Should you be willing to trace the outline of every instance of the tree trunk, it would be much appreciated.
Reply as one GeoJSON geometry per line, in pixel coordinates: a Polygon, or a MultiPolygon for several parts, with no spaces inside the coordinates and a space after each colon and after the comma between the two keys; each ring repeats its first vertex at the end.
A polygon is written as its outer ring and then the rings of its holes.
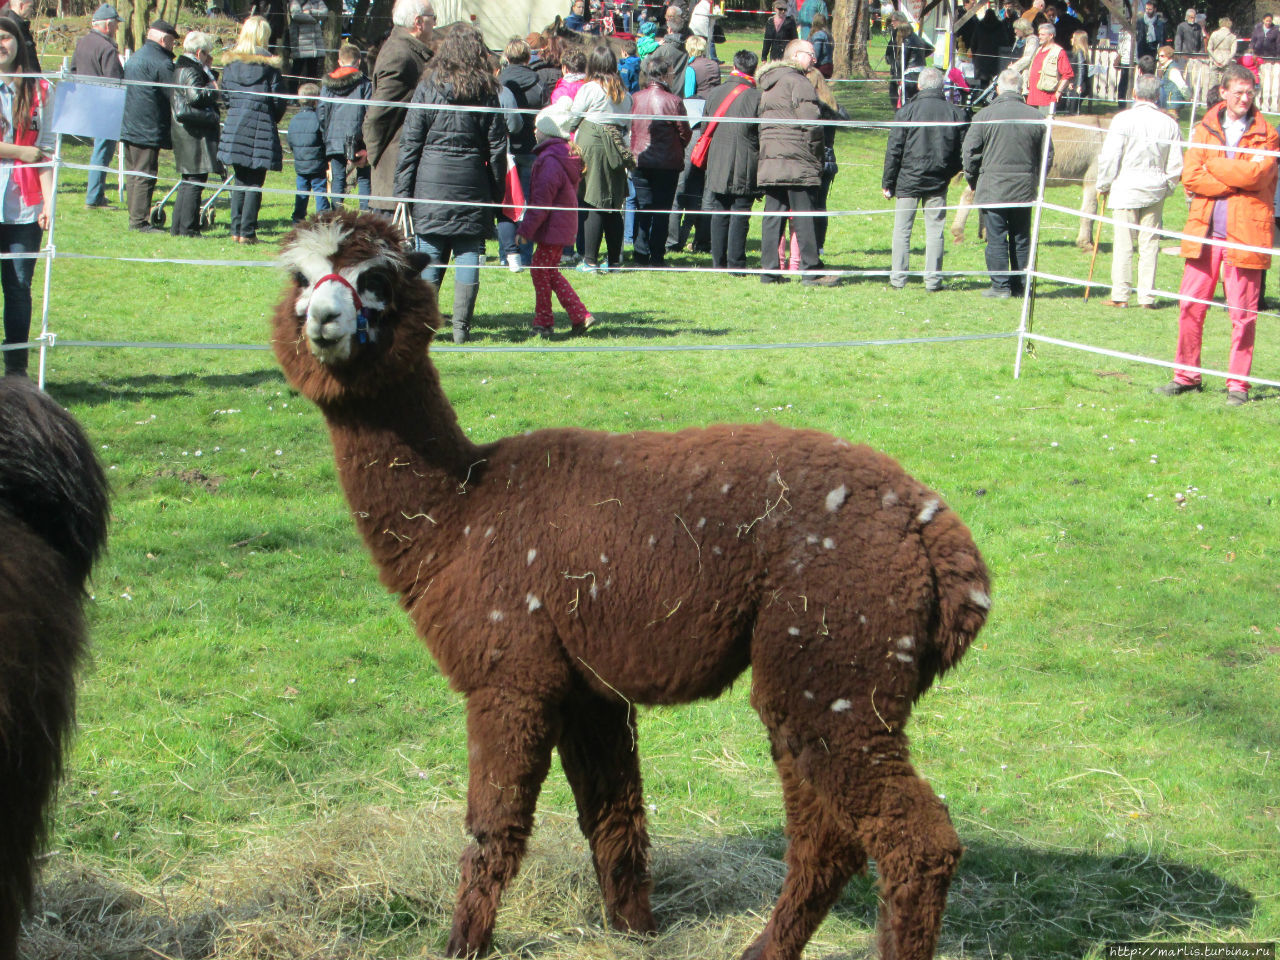
{"type": "Polygon", "coordinates": [[[868,17],[868,0],[834,0],[832,11],[832,35],[835,46],[833,76],[843,78],[862,78],[871,76],[873,71],[868,57],[869,24],[868,17]]]}
{"type": "Polygon", "coordinates": [[[342,0],[326,0],[329,11],[323,30],[323,46],[329,51],[325,55],[325,73],[332,71],[337,66],[337,49],[343,43],[342,32],[342,0]]]}

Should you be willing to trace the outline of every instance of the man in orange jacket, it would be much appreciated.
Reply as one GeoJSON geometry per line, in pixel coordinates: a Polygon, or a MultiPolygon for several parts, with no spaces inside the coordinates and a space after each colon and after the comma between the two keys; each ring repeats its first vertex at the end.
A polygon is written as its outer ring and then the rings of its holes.
{"type": "MultiPolygon", "coordinates": [[[[1248,69],[1232,63],[1224,69],[1220,85],[1222,102],[1208,111],[1193,133],[1185,159],[1182,182],[1192,200],[1184,233],[1206,240],[1183,240],[1180,253],[1187,260],[1180,289],[1181,300],[1176,363],[1198,368],[1207,303],[1214,294],[1221,273],[1232,328],[1227,404],[1234,406],[1247,402],[1249,383],[1243,379],[1251,369],[1258,302],[1263,274],[1270,264],[1269,253],[1241,247],[1271,248],[1277,168],[1277,157],[1245,151],[1280,149],[1280,137],[1254,106],[1256,80],[1248,69]]],[[[1156,389],[1168,397],[1202,389],[1200,373],[1178,367],[1172,381],[1156,389]]]]}

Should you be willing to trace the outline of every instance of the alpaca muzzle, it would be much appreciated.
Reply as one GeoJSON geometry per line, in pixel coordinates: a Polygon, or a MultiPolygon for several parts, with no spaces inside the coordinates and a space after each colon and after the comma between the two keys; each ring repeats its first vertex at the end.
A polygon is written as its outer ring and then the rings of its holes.
{"type": "Polygon", "coordinates": [[[313,285],[307,308],[306,334],[310,348],[315,355],[324,362],[349,359],[354,344],[366,344],[374,337],[370,328],[369,315],[355,286],[336,272],[321,276],[313,285]]]}

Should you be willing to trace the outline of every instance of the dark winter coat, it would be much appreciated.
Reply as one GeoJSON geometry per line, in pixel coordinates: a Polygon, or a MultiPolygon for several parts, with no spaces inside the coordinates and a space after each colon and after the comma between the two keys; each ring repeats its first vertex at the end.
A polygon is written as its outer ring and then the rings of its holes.
{"type": "MultiPolygon", "coordinates": [[[[512,64],[503,69],[497,79],[512,93],[517,109],[541,109],[544,96],[541,80],[536,72],[527,65],[519,64],[512,64]]],[[[512,155],[528,155],[534,153],[535,143],[534,115],[522,113],[523,123],[519,131],[510,135],[510,147],[512,155]]]]}
{"type": "MultiPolygon", "coordinates": [[[[377,102],[406,103],[413,97],[422,73],[432,54],[428,48],[402,27],[396,25],[378,53],[373,72],[373,98],[377,102]]],[[[404,106],[383,106],[376,103],[369,106],[363,123],[363,136],[372,170],[371,185],[374,197],[389,197],[393,195],[399,151],[400,135],[406,112],[404,106]]],[[[394,202],[372,199],[371,206],[378,209],[394,209],[394,202]]]]}
{"type": "Polygon", "coordinates": [[[291,0],[289,7],[289,39],[292,56],[296,59],[309,59],[323,56],[323,28],[328,15],[328,9],[324,0],[291,0]]]}
{"type": "Polygon", "coordinates": [[[967,126],[967,117],[963,109],[947,102],[941,89],[922,91],[895,114],[894,121],[904,125],[891,128],[883,170],[882,187],[894,196],[920,198],[945,191],[949,182],[962,168],[962,146],[967,126]]]}
{"type": "MultiPolygon", "coordinates": [[[[740,196],[754,195],[757,191],[756,177],[759,151],[758,125],[754,123],[719,123],[715,128],[708,151],[704,182],[705,190],[713,193],[740,196]]],[[[752,118],[757,117],[760,95],[753,82],[745,78],[731,74],[726,81],[708,96],[704,114],[709,117],[716,113],[731,92],[745,85],[746,89],[737,96],[724,116],[731,118],[752,118]]]]}
{"type": "Polygon", "coordinates": [[[337,98],[346,102],[327,102],[323,100],[316,106],[324,142],[324,149],[327,157],[346,157],[348,142],[357,150],[363,147],[362,128],[366,114],[366,104],[362,102],[372,98],[372,83],[356,67],[339,67],[326,76],[321,85],[321,97],[326,98],[337,98]]]}
{"type": "Polygon", "coordinates": [[[540,109],[549,105],[552,92],[563,75],[561,67],[546,61],[539,61],[531,64],[531,68],[538,77],[542,91],[541,102],[536,106],[540,109]]]}
{"type": "Polygon", "coordinates": [[[776,26],[774,18],[771,16],[766,20],[762,50],[760,58],[761,62],[781,60],[784,56],[785,48],[790,41],[798,38],[798,30],[795,22],[790,16],[786,17],[780,27],[776,26]]]}
{"type": "Polygon", "coordinates": [[[1078,18],[1066,12],[1060,12],[1057,20],[1054,24],[1055,34],[1055,41],[1060,46],[1069,51],[1072,49],[1072,38],[1075,33],[1083,28],[1083,22],[1078,18]]]}
{"type": "Polygon", "coordinates": [[[694,72],[695,88],[691,96],[697,99],[707,99],[708,95],[718,87],[721,81],[721,68],[718,62],[705,56],[701,56],[691,59],[686,67],[694,72]]]}
{"type": "Polygon", "coordinates": [[[1042,123],[1004,123],[1008,120],[1044,120],[1038,110],[1027,104],[1019,94],[1003,93],[992,104],[976,114],[964,139],[962,151],[964,173],[970,185],[975,187],[974,204],[1017,203],[1031,204],[1036,199],[1045,128],[1042,123]]]}
{"type": "Polygon", "coordinates": [[[174,55],[152,40],[147,40],[122,69],[124,78],[134,82],[127,87],[120,136],[121,140],[143,147],[167,149],[171,147],[171,110],[169,84],[173,83],[173,65],[174,55]]]}
{"type": "MultiPolygon", "coordinates": [[[[447,201],[442,203],[411,203],[415,234],[445,237],[487,237],[491,234],[497,207],[462,205],[458,200],[471,204],[500,204],[504,196],[507,142],[507,128],[496,96],[487,96],[480,105],[493,108],[494,112],[442,111],[423,109],[409,110],[400,133],[399,155],[394,176],[394,196],[406,200],[447,201]]],[[[438,89],[431,80],[425,79],[416,87],[411,104],[455,104],[450,84],[438,89]]]]}
{"type": "Polygon", "coordinates": [[[630,148],[636,159],[638,167],[647,169],[682,170],[684,166],[685,147],[691,139],[691,132],[683,100],[673,94],[660,82],[652,81],[633,97],[632,110],[635,116],[631,125],[630,148]]]}
{"type": "Polygon", "coordinates": [[[123,78],[124,72],[116,44],[108,37],[96,31],[92,30],[78,40],[72,60],[71,70],[78,78],[91,77],[101,77],[115,79],[123,78]]]}
{"type": "Polygon", "coordinates": [[[797,61],[781,60],[764,65],[756,76],[759,93],[759,155],[756,183],[762,188],[775,186],[796,187],[816,187],[821,184],[825,147],[824,128],[816,124],[770,124],[768,120],[819,120],[822,116],[822,106],[816,91],[797,61]]]}
{"type": "Polygon", "coordinates": [[[324,142],[319,117],[315,108],[304,107],[298,111],[290,121],[287,131],[287,138],[293,157],[295,172],[299,175],[307,177],[316,177],[324,175],[327,165],[324,142]]]}
{"type": "Polygon", "coordinates": [[[262,95],[288,92],[279,68],[280,59],[259,54],[239,54],[231,53],[222,74],[222,88],[229,104],[217,157],[226,165],[237,165],[253,169],[282,170],[282,154],[278,125],[286,110],[287,100],[262,95]]]}
{"type": "Polygon", "coordinates": [[[686,69],[690,60],[682,45],[665,40],[642,62],[642,73],[661,79],[670,91],[683,93],[686,69]]]}
{"type": "Polygon", "coordinates": [[[1004,23],[993,10],[989,8],[980,15],[973,16],[964,24],[959,33],[969,46],[973,59],[975,73],[985,77],[994,76],[999,70],[1001,49],[1008,44],[1004,23]]]}
{"type": "Polygon", "coordinates": [[[1260,21],[1254,28],[1251,39],[1252,52],[1256,56],[1271,59],[1280,57],[1280,28],[1274,25],[1268,30],[1260,21]]]}
{"type": "Polygon", "coordinates": [[[582,176],[583,168],[581,160],[570,153],[568,141],[557,137],[544,139],[535,149],[535,159],[530,175],[530,189],[526,201],[528,205],[518,229],[519,236],[537,243],[564,246],[575,243],[578,224],[578,187],[582,176]]]}
{"type": "Polygon", "coordinates": [[[1205,38],[1203,30],[1198,23],[1188,23],[1183,21],[1176,27],[1174,44],[1176,53],[1200,54],[1205,52],[1205,38]]]}
{"type": "Polygon", "coordinates": [[[1149,19],[1144,12],[1137,15],[1135,20],[1136,30],[1136,51],[1138,57],[1148,55],[1155,57],[1159,47],[1165,44],[1168,36],[1168,22],[1159,12],[1149,19]],[[1148,40],[1148,27],[1150,23],[1152,28],[1153,40],[1148,40]]]}
{"type": "Polygon", "coordinates": [[[210,74],[199,62],[184,54],[174,62],[174,83],[179,85],[171,91],[172,120],[171,133],[175,164],[179,174],[210,174],[222,169],[217,157],[220,134],[219,111],[221,99],[210,74]]]}

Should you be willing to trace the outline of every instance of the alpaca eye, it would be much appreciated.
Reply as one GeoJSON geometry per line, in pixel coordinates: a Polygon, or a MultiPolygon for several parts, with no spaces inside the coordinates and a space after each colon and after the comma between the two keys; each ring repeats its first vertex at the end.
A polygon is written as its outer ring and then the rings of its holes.
{"type": "Polygon", "coordinates": [[[292,280],[298,288],[309,287],[309,282],[306,276],[301,271],[293,271],[292,276],[292,280]]]}
{"type": "Polygon", "coordinates": [[[385,304],[389,301],[390,293],[390,281],[385,272],[380,270],[367,271],[360,279],[359,284],[362,295],[367,298],[371,297],[385,304]]]}

